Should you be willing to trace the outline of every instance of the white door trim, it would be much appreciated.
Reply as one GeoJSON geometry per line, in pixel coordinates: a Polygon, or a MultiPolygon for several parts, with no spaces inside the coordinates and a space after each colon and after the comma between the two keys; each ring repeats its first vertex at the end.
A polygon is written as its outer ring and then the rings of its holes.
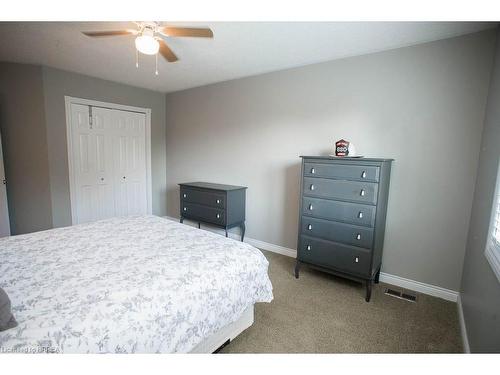
{"type": "Polygon", "coordinates": [[[4,164],[3,150],[2,145],[2,139],[0,133],[0,216],[0,225],[3,223],[6,227],[0,227],[0,237],[9,236],[11,235],[10,223],[10,219],[8,205],[6,179],[4,164]],[[6,212],[1,211],[2,205],[6,212]]]}
{"type": "Polygon", "coordinates": [[[76,189],[74,178],[74,169],[72,159],[72,141],[71,118],[71,104],[77,104],[125,111],[141,113],[144,113],[146,118],[145,125],[145,133],[146,171],[147,212],[152,215],[152,183],[151,160],[151,109],[124,105],[93,100],[78,98],[65,95],[66,125],[69,181],[70,191],[70,201],[72,225],[77,222],[75,209],[74,211],[76,199],[75,193],[76,189]]]}

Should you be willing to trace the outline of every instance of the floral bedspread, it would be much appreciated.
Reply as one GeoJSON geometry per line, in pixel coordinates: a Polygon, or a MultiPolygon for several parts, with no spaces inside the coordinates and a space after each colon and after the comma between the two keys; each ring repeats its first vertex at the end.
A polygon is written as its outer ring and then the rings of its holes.
{"type": "Polygon", "coordinates": [[[247,307],[257,302],[269,302],[273,299],[272,286],[267,273],[269,263],[259,250],[247,244],[159,217],[149,215],[112,219],[0,239],[0,285],[8,294],[12,302],[12,311],[20,326],[0,333],[0,352],[121,353],[159,353],[188,352],[198,344],[224,326],[237,320],[247,307]]]}

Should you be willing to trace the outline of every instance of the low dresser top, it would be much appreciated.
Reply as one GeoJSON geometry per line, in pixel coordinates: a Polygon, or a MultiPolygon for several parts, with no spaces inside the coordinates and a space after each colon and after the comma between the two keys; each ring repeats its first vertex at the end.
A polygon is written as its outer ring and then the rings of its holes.
{"type": "Polygon", "coordinates": [[[215,190],[224,191],[229,191],[236,190],[247,189],[247,187],[222,184],[213,183],[205,182],[190,182],[188,183],[180,183],[179,186],[183,187],[187,187],[202,188],[215,190]]]}

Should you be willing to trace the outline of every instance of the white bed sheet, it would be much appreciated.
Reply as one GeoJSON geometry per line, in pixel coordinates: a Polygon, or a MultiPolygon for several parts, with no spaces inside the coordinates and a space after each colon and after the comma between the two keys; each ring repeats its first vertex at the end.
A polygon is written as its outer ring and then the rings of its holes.
{"type": "Polygon", "coordinates": [[[273,299],[272,286],[267,273],[268,261],[258,249],[246,244],[166,219],[149,215],[111,219],[86,224],[0,239],[0,285],[8,293],[13,305],[13,313],[19,323],[18,327],[0,333],[0,352],[116,353],[153,352],[163,353],[188,352],[216,332],[239,319],[245,310],[257,302],[269,302],[273,299]]]}

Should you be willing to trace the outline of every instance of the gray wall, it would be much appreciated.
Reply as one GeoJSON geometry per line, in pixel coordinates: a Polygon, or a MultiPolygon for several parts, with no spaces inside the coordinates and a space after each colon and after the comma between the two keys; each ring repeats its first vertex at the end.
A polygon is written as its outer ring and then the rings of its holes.
{"type": "Polygon", "coordinates": [[[43,77],[48,146],[48,157],[50,168],[50,177],[53,223],[55,227],[70,225],[71,221],[67,151],[65,106],[64,95],[133,106],[151,108],[151,152],[152,174],[152,200],[153,214],[160,215],[166,215],[166,173],[165,94],[135,87],[51,68],[42,67],[43,77]]]}
{"type": "Polygon", "coordinates": [[[167,95],[167,206],[169,215],[178,217],[178,183],[199,180],[248,186],[247,199],[247,232],[249,237],[295,249],[297,235],[299,180],[299,155],[329,154],[336,139],[344,138],[354,142],[362,155],[394,158],[383,263],[384,272],[455,290],[459,289],[489,81],[496,33],[491,30],[472,35],[226,82],[174,93],[167,95]]]}
{"type": "Polygon", "coordinates": [[[65,95],[133,106],[151,108],[152,198],[153,214],[166,215],[166,159],[165,94],[46,67],[9,63],[0,63],[0,128],[3,137],[5,165],[8,184],[8,194],[11,228],[13,235],[56,227],[71,225],[71,216],[66,136],[65,95]]]}
{"type": "Polygon", "coordinates": [[[11,234],[19,234],[52,228],[51,201],[49,179],[49,167],[47,153],[47,140],[45,128],[45,119],[41,68],[36,66],[20,64],[0,63],[0,131],[2,135],[10,217],[11,234]]]}
{"type": "Polygon", "coordinates": [[[491,213],[500,152],[500,28],[497,35],[495,64],[489,94],[479,162],[467,244],[467,248],[465,256],[461,292],[462,303],[470,347],[472,352],[500,352],[500,284],[484,255],[491,213]]]}

